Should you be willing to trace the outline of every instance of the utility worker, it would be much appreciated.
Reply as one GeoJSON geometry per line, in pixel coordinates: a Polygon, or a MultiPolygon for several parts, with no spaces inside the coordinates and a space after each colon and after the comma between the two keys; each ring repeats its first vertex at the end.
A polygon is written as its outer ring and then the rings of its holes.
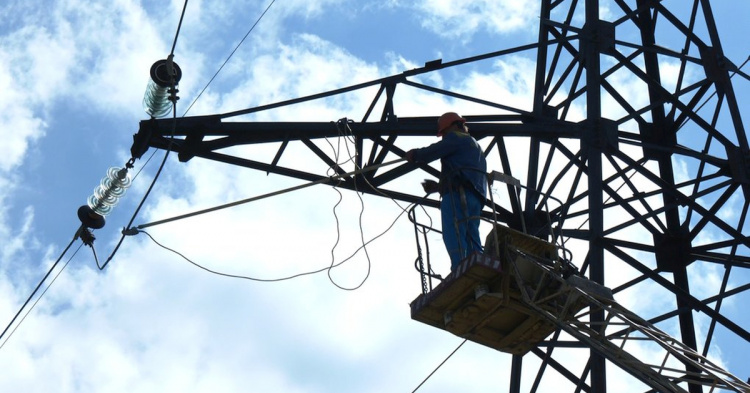
{"type": "Polygon", "coordinates": [[[479,233],[479,218],[485,199],[487,187],[486,162],[482,149],[476,140],[470,135],[465,119],[454,112],[448,112],[439,117],[437,136],[443,138],[438,142],[423,148],[408,151],[405,158],[410,162],[419,163],[429,163],[439,158],[441,162],[441,172],[438,184],[430,179],[421,184],[428,194],[437,191],[441,194],[440,206],[442,222],[442,237],[451,260],[451,269],[455,270],[459,263],[473,252],[482,252],[482,245],[479,233]]]}

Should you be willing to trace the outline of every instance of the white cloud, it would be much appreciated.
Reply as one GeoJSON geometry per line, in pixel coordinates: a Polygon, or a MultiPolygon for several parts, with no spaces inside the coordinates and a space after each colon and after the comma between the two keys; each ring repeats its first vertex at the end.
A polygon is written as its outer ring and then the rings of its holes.
{"type": "Polygon", "coordinates": [[[426,0],[420,2],[415,6],[424,27],[438,34],[451,38],[469,39],[475,33],[480,30],[495,34],[505,34],[517,31],[533,31],[538,23],[538,2],[505,0],[499,1],[463,1],[426,0]]]}
{"type": "MultiPolygon", "coordinates": [[[[252,95],[250,103],[267,103],[304,96],[371,80],[381,76],[375,67],[355,58],[343,50],[315,36],[304,34],[297,37],[291,46],[281,45],[278,55],[261,57],[255,60],[253,66],[253,74],[248,84],[237,91],[237,95],[252,95]]],[[[362,107],[360,98],[348,103],[345,98],[338,97],[325,102],[325,106],[340,107],[345,110],[344,115],[355,107],[362,107]]],[[[325,111],[325,107],[318,107],[315,111],[325,111]]],[[[338,119],[337,115],[331,115],[338,119]]]]}
{"type": "Polygon", "coordinates": [[[44,135],[46,125],[44,121],[34,114],[30,107],[33,103],[35,98],[35,91],[29,86],[17,83],[19,79],[23,80],[23,73],[12,63],[19,60],[9,53],[10,48],[0,47],[0,88],[4,92],[0,97],[0,131],[4,140],[0,147],[0,171],[6,173],[21,164],[29,145],[44,135]]]}
{"type": "MultiPolygon", "coordinates": [[[[321,391],[406,391],[412,389],[460,343],[460,338],[410,320],[408,304],[419,292],[418,276],[412,266],[415,255],[413,227],[402,216],[391,230],[368,247],[369,258],[362,252],[331,274],[337,284],[356,287],[370,273],[363,286],[354,292],[337,289],[324,273],[272,284],[214,276],[155,245],[144,235],[128,238],[104,274],[93,269],[91,251],[85,247],[0,353],[0,365],[7,371],[0,379],[3,391],[248,391],[316,392],[321,391]]],[[[32,44],[28,51],[13,47],[33,64],[23,86],[15,86],[7,64],[0,78],[20,102],[12,119],[19,131],[8,135],[16,146],[0,157],[7,172],[22,165],[28,145],[43,137],[49,119],[46,110],[65,98],[80,108],[82,102],[92,102],[92,112],[105,113],[117,119],[141,116],[140,101],[150,63],[165,56],[182,2],[174,1],[156,17],[129,1],[83,5],[68,1],[53,11],[55,26],[25,33],[32,44]]],[[[218,271],[264,278],[279,277],[329,266],[336,236],[343,238],[335,250],[335,261],[341,261],[361,244],[360,228],[367,240],[386,230],[402,211],[390,201],[364,196],[364,227],[359,228],[360,200],[356,194],[345,191],[337,223],[332,212],[339,195],[329,187],[318,187],[148,229],[157,240],[201,264],[218,271]]],[[[217,88],[202,97],[193,113],[216,113],[312,94],[412,69],[416,63],[393,52],[381,66],[365,62],[339,46],[310,33],[291,33],[291,41],[279,41],[276,31],[264,31],[264,43],[250,50],[255,56],[234,58],[223,84],[235,84],[231,89],[217,88]]],[[[136,224],[298,185],[297,181],[197,159],[187,164],[170,164],[136,224]]],[[[189,78],[182,80],[183,108],[214,69],[203,45],[217,38],[210,33],[218,20],[246,10],[244,2],[218,5],[191,1],[178,61],[189,78]]],[[[425,391],[466,389],[468,379],[473,391],[495,391],[506,386],[510,357],[468,342],[425,386],[425,391]]],[[[438,74],[421,77],[440,87],[462,89],[493,100],[529,103],[533,68],[528,60],[512,57],[495,62],[491,75],[471,71],[457,84],[438,74]]],[[[527,27],[534,8],[503,1],[500,5],[459,3],[453,7],[468,26],[502,34],[527,27]],[[476,7],[490,9],[492,17],[475,17],[476,7]]],[[[335,120],[344,116],[357,118],[375,94],[370,90],[340,98],[276,110],[254,116],[266,120],[335,120]]],[[[452,107],[470,114],[477,107],[399,87],[396,109],[401,116],[431,115],[452,107]]],[[[18,234],[2,246],[3,256],[17,254],[33,235],[33,209],[22,226],[0,216],[0,235],[18,234]]],[[[318,18],[331,3],[300,2],[279,4],[279,14],[318,18]]],[[[0,278],[2,316],[14,312],[21,286],[0,278]]],[[[108,255],[118,234],[114,221],[99,234],[96,245],[100,260],[108,255]]],[[[424,2],[428,23],[447,23],[453,15],[444,3],[424,2]]],[[[237,148],[232,152],[263,158],[273,155],[277,146],[237,148]]],[[[447,270],[437,234],[431,240],[439,272],[447,270]]],[[[284,165],[315,165],[302,155],[284,157],[284,165]]],[[[555,390],[561,377],[549,372],[542,383],[546,390],[555,390]]],[[[138,198],[148,179],[140,178],[127,198],[138,198]]],[[[3,187],[16,177],[0,177],[0,193],[12,194],[3,187]]],[[[273,17],[262,25],[276,30],[273,17]]],[[[524,369],[533,379],[534,366],[524,369]]],[[[538,363],[532,356],[525,365],[538,363]]]]}
{"type": "MultiPolygon", "coordinates": [[[[323,274],[278,285],[259,284],[212,276],[190,265],[169,252],[130,237],[103,275],[92,274],[90,268],[68,268],[66,281],[59,281],[6,348],[6,370],[10,359],[25,359],[29,367],[3,380],[3,386],[30,391],[99,391],[166,390],[201,391],[208,386],[224,391],[244,390],[249,384],[268,391],[329,391],[331,387],[318,377],[305,384],[305,373],[334,373],[343,366],[332,360],[343,358],[360,367],[375,369],[384,355],[382,341],[401,337],[393,322],[409,326],[407,300],[415,295],[416,277],[410,291],[394,291],[386,298],[375,296],[384,286],[373,282],[391,279],[380,266],[372,266],[371,276],[361,290],[350,295],[334,288],[323,274]],[[34,382],[39,374],[59,360],[67,365],[56,369],[42,382],[34,382]],[[53,326],[66,341],[56,342],[58,336],[43,329],[53,326]],[[297,355],[313,363],[288,364],[297,355]],[[83,340],[91,343],[83,350],[74,347],[83,340]],[[186,375],[186,370],[203,369],[198,375],[186,375]]],[[[278,262],[292,272],[327,266],[336,228],[329,212],[336,200],[331,189],[321,187],[319,199],[285,199],[298,205],[298,212],[276,201],[253,208],[199,218],[160,232],[154,228],[154,236],[195,260],[217,270],[274,277],[284,273],[278,262]],[[328,220],[322,232],[319,223],[299,220],[298,213],[321,209],[320,217],[328,220]]],[[[324,90],[341,79],[371,79],[375,70],[312,36],[303,36],[297,46],[285,48],[281,59],[293,59],[279,73],[285,94],[266,87],[260,91],[292,96],[324,90]],[[327,75],[328,80],[316,84],[314,69],[335,69],[327,75]],[[294,75],[292,71],[306,71],[285,82],[281,74],[294,75]],[[295,68],[297,59],[310,68],[295,68]]],[[[265,181],[265,175],[248,175],[246,170],[223,170],[216,164],[196,162],[176,169],[178,177],[195,185],[190,187],[160,186],[181,199],[156,194],[151,198],[146,217],[159,217],[253,193],[270,186],[236,180],[245,176],[265,181]]],[[[337,282],[348,285],[363,279],[364,256],[346,264],[355,266],[352,273],[337,277],[337,282]]],[[[342,234],[355,233],[358,224],[349,213],[342,213],[342,234]]],[[[371,250],[371,261],[393,260],[393,253],[371,250]]],[[[96,243],[102,259],[112,244],[102,237],[96,243]]],[[[354,379],[344,384],[343,391],[361,385],[354,379]]],[[[352,250],[342,245],[337,260],[352,250]]],[[[376,226],[382,229],[398,212],[376,226]]],[[[400,270],[411,270],[410,263],[402,263],[400,270]]]]}

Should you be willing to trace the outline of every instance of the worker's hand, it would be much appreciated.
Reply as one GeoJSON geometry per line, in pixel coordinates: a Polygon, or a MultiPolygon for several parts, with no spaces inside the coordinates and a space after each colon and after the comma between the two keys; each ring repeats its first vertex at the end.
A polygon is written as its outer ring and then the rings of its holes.
{"type": "Polygon", "coordinates": [[[409,162],[414,162],[414,149],[407,151],[405,155],[405,159],[409,162]]]}
{"type": "Polygon", "coordinates": [[[439,185],[436,181],[427,179],[425,179],[425,181],[421,183],[424,190],[427,194],[433,193],[439,191],[439,185]]]}

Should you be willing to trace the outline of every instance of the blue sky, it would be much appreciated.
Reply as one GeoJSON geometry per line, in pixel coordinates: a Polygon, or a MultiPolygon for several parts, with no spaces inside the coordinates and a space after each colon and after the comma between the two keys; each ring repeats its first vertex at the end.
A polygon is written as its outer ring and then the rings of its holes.
{"type": "MultiPolygon", "coordinates": [[[[216,391],[355,392],[411,391],[462,341],[457,337],[410,320],[408,303],[420,293],[419,277],[412,267],[415,251],[413,229],[394,201],[346,193],[333,216],[339,196],[331,187],[318,187],[148,230],[161,243],[216,271],[272,279],[324,267],[348,257],[361,245],[359,216],[364,204],[362,228],[367,239],[386,233],[331,276],[337,285],[362,288],[343,292],[324,273],[276,283],[260,283],[211,275],[152,243],[145,235],[127,238],[108,268],[100,273],[89,248],[82,248],[0,351],[0,390],[34,392],[216,391]]],[[[143,112],[141,104],[151,64],[169,54],[183,2],[89,1],[4,2],[0,10],[0,134],[0,321],[4,327],[80,226],[76,213],[110,166],[123,166],[143,112]]],[[[312,94],[392,75],[440,58],[448,61],[537,41],[538,9],[537,1],[404,1],[277,0],[188,115],[226,112],[312,94]]],[[[181,115],[270,2],[250,1],[194,1],[189,2],[174,57],[183,70],[177,113],[181,115]]],[[[297,181],[199,160],[181,164],[172,156],[138,219],[138,224],[297,185],[297,181]]],[[[419,390],[426,392],[507,391],[511,357],[469,342],[419,390]]],[[[430,77],[434,85],[500,100],[522,100],[528,98],[530,59],[514,58],[501,63],[484,63],[430,77]]],[[[154,175],[164,154],[158,151],[97,235],[96,246],[100,260],[108,256],[154,175]]],[[[746,16],[750,14],[750,3],[737,0],[712,3],[727,58],[740,65],[748,56],[746,16]]],[[[335,121],[343,117],[359,119],[372,93],[336,101],[270,111],[249,120],[335,121]]],[[[433,116],[453,108],[470,114],[471,108],[442,98],[407,91],[399,103],[400,116],[433,116]]],[[[750,376],[746,358],[747,344],[720,338],[715,357],[741,378],[750,376]]],[[[627,391],[634,382],[611,367],[612,391],[627,391]]],[[[449,269],[438,234],[430,238],[438,269],[449,269]]],[[[741,305],[728,302],[726,312],[747,329],[750,325],[741,305]]],[[[694,289],[718,284],[721,271],[708,269],[694,289]]],[[[549,372],[541,391],[555,391],[559,377],[549,372]]],[[[741,102],[749,101],[747,80],[737,91],[741,102]]],[[[685,11],[683,1],[662,1],[665,5],[685,11]]],[[[401,184],[414,193],[421,178],[401,184]]],[[[746,283],[747,274],[732,279],[734,285],[746,283]]],[[[570,353],[570,363],[583,360],[580,353],[570,353]]],[[[249,147],[249,154],[273,154],[249,147]]],[[[145,164],[145,158],[136,162],[136,172],[145,164]]],[[[416,140],[415,147],[434,140],[416,140]]]]}

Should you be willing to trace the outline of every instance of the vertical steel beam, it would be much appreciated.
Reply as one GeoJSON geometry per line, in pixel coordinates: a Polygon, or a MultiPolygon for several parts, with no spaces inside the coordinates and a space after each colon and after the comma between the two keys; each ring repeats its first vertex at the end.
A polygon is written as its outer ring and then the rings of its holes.
{"type": "MultiPolygon", "coordinates": [[[[590,269],[590,278],[598,283],[604,284],[604,249],[601,241],[603,234],[603,211],[604,207],[603,196],[602,152],[601,146],[591,141],[602,138],[600,126],[602,116],[601,99],[601,87],[600,50],[597,44],[598,31],[600,22],[599,13],[599,0],[585,0],[585,37],[581,40],[582,52],[586,75],[587,131],[591,137],[582,139],[582,143],[589,143],[585,148],[588,167],[589,209],[589,251],[588,258],[590,269]]],[[[598,393],[606,393],[606,367],[605,358],[592,349],[590,353],[591,375],[591,390],[598,393]]],[[[601,310],[592,312],[591,319],[593,323],[603,322],[604,314],[601,310]]]]}
{"type": "MultiPolygon", "coordinates": [[[[653,104],[651,112],[654,132],[657,134],[656,138],[664,143],[676,143],[676,128],[667,121],[664,105],[658,103],[664,100],[659,98],[659,91],[650,83],[648,88],[650,100],[653,104]]],[[[679,239],[682,235],[682,227],[680,222],[677,199],[670,193],[663,193],[663,200],[664,206],[672,206],[664,211],[667,231],[666,236],[679,239]]],[[[638,22],[643,46],[652,46],[656,44],[655,33],[656,26],[649,7],[643,7],[648,3],[644,0],[637,0],[638,7],[643,9],[638,16],[638,22]]],[[[669,257],[675,259],[673,276],[675,285],[686,293],[690,294],[687,267],[690,261],[685,253],[674,253],[669,257]]],[[[697,349],[697,343],[695,329],[695,323],[692,310],[679,314],[679,323],[681,335],[681,341],[692,349],[697,349]]],[[[671,186],[675,187],[674,171],[671,154],[661,153],[657,159],[660,177],[671,186]]],[[[644,51],[645,71],[649,78],[659,83],[661,82],[658,58],[654,52],[644,51]]],[[[676,297],[677,309],[691,310],[687,300],[678,295],[676,297]]],[[[692,383],[689,387],[690,393],[702,393],[702,387],[692,383]]]]}
{"type": "Polygon", "coordinates": [[[512,360],[511,372],[510,385],[509,393],[520,393],[521,383],[521,378],[522,364],[523,356],[519,355],[513,355],[512,360]]]}
{"type": "Polygon", "coordinates": [[[545,83],[547,71],[548,45],[548,37],[549,35],[547,22],[550,18],[550,0],[542,0],[541,2],[538,41],[536,72],[535,80],[533,110],[534,114],[539,115],[543,114],[544,101],[547,91],[546,83],[545,83]]]}
{"type": "Polygon", "coordinates": [[[727,105],[730,112],[737,137],[739,147],[743,153],[747,153],[750,149],[748,142],[746,133],[740,113],[739,106],[734,91],[733,86],[730,82],[728,71],[723,68],[725,62],[723,50],[713,15],[713,12],[710,5],[710,1],[706,0],[701,0],[701,4],[705,19],[713,50],[714,59],[702,59],[705,61],[714,61],[718,63],[722,74],[720,81],[716,81],[717,85],[717,90],[723,92],[727,97],[727,105]]]}

